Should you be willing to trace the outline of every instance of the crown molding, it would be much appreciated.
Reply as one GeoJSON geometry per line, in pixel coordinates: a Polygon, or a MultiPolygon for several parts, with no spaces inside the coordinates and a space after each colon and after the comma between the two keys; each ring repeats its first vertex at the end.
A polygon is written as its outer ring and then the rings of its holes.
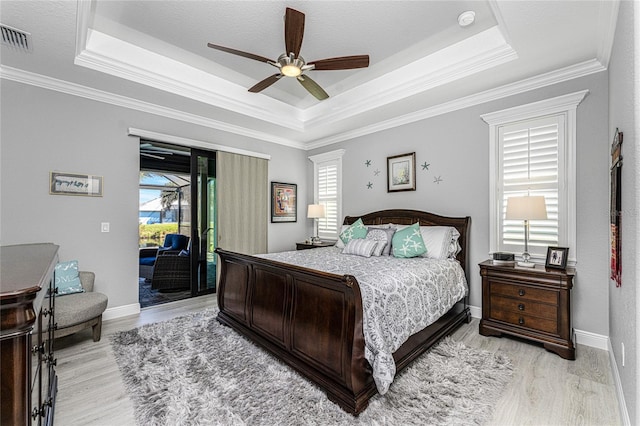
{"type": "Polygon", "coordinates": [[[305,110],[303,116],[306,130],[317,126],[330,125],[334,123],[372,110],[446,84],[516,59],[519,55],[506,43],[498,27],[493,27],[474,36],[461,41],[425,57],[403,66],[392,72],[365,83],[333,98],[331,103],[319,103],[305,110]]]}
{"type": "Polygon", "coordinates": [[[599,20],[599,24],[597,30],[599,34],[598,38],[601,42],[597,54],[597,58],[604,67],[608,68],[609,61],[612,53],[613,46],[617,24],[617,20],[619,12],[620,0],[610,0],[612,1],[602,2],[600,4],[601,13],[600,14],[603,18],[599,20]]]}
{"type": "Polygon", "coordinates": [[[205,103],[297,131],[304,131],[304,125],[299,118],[300,110],[283,102],[267,97],[258,98],[253,94],[248,93],[245,88],[204,71],[92,29],[88,29],[88,35],[85,48],[74,59],[75,64],[81,66],[205,103]]]}
{"type": "Polygon", "coordinates": [[[162,106],[89,87],[18,69],[2,65],[0,69],[0,78],[13,81],[88,99],[152,114],[226,132],[264,141],[299,149],[306,149],[306,145],[300,142],[294,141],[244,127],[231,124],[205,117],[162,106]]]}
{"type": "Polygon", "coordinates": [[[307,149],[313,149],[322,147],[400,126],[458,110],[523,93],[606,70],[599,61],[593,59],[550,72],[468,96],[393,118],[367,126],[312,141],[307,144],[307,149]]]}
{"type": "Polygon", "coordinates": [[[149,113],[247,137],[303,150],[315,149],[408,124],[469,107],[511,96],[606,70],[599,61],[593,59],[561,69],[478,93],[370,125],[322,138],[316,139],[306,143],[283,138],[270,134],[223,122],[107,92],[6,66],[0,67],[0,78],[14,81],[114,105],[149,113]]]}

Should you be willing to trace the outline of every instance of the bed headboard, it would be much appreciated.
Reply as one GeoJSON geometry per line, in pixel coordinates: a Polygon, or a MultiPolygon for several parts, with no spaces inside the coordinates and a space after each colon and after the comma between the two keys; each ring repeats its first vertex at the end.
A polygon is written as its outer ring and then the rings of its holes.
{"type": "Polygon", "coordinates": [[[390,223],[410,225],[418,222],[422,226],[451,226],[456,228],[460,232],[459,242],[462,249],[456,257],[465,271],[468,280],[469,278],[467,260],[467,248],[468,232],[471,218],[469,216],[463,217],[447,217],[421,211],[404,209],[392,209],[373,212],[356,216],[346,216],[343,223],[348,226],[353,223],[360,217],[365,225],[378,225],[390,223]]]}

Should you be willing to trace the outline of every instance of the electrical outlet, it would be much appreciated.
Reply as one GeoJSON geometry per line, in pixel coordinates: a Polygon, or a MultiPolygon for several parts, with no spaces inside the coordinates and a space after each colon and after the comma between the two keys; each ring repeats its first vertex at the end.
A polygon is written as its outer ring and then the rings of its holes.
{"type": "Polygon", "coordinates": [[[104,223],[101,223],[101,232],[106,233],[110,232],[110,223],[106,222],[102,222],[104,223]]]}
{"type": "Polygon", "coordinates": [[[621,353],[622,363],[622,367],[625,367],[625,347],[623,342],[621,342],[621,353]]]}

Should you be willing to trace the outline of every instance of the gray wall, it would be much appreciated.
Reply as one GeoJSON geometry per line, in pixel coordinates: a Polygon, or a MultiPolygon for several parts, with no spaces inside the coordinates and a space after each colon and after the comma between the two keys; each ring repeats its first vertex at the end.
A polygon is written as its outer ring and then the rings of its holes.
{"type": "MultiPolygon", "coordinates": [[[[139,163],[137,138],[127,136],[128,128],[133,127],[270,154],[269,180],[297,183],[299,192],[298,208],[302,211],[304,202],[307,198],[307,159],[303,151],[241,137],[178,121],[1,79],[0,87],[2,108],[0,139],[0,241],[3,245],[52,241],[60,246],[60,259],[65,260],[78,259],[80,268],[96,272],[96,290],[109,295],[109,308],[138,303],[138,197],[139,163]],[[58,171],[99,175],[104,177],[104,196],[99,198],[49,195],[48,184],[50,171],[58,171]],[[100,233],[100,222],[111,222],[111,233],[100,233]]],[[[295,242],[305,238],[309,233],[305,210],[296,223],[269,224],[269,252],[295,248],[295,242]]]]}
{"type": "Polygon", "coordinates": [[[578,107],[577,122],[577,254],[578,270],[573,294],[573,319],[575,328],[607,336],[609,331],[607,306],[601,302],[607,298],[608,250],[608,175],[608,96],[607,75],[605,72],[461,110],[314,150],[311,155],[340,148],[347,149],[343,159],[343,215],[355,215],[387,208],[404,208],[424,210],[448,216],[471,216],[470,249],[471,305],[481,307],[481,282],[477,264],[488,257],[489,249],[489,127],[479,118],[482,114],[587,89],[591,92],[578,107]],[[417,190],[413,192],[386,193],[386,157],[415,151],[417,165],[417,190]],[[430,163],[429,171],[424,171],[419,164],[430,163]],[[443,178],[441,183],[433,183],[436,176],[443,178]],[[372,166],[365,167],[365,160],[371,160],[372,166]],[[368,181],[374,184],[372,189],[366,189],[368,181]],[[379,176],[373,175],[376,169],[380,170],[379,176]]]}
{"type": "Polygon", "coordinates": [[[623,132],[622,203],[621,233],[622,239],[622,285],[617,289],[613,283],[609,283],[609,335],[619,374],[631,424],[639,424],[637,380],[638,353],[637,346],[637,310],[639,293],[636,288],[638,283],[638,245],[640,213],[638,205],[640,201],[640,159],[637,129],[638,123],[637,115],[640,110],[637,81],[640,71],[638,63],[640,46],[634,43],[634,32],[637,32],[638,4],[630,1],[623,1],[620,5],[613,52],[609,69],[610,110],[608,133],[611,142],[616,126],[623,132]],[[622,346],[623,342],[625,347],[625,366],[622,365],[622,346]]]}

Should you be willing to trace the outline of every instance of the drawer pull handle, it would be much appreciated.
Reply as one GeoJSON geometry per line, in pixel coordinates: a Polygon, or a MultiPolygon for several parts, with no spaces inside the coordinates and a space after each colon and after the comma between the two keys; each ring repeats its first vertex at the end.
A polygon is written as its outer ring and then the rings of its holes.
{"type": "Polygon", "coordinates": [[[525,305],[523,304],[518,304],[518,308],[520,311],[524,311],[525,309],[525,305]]]}
{"type": "Polygon", "coordinates": [[[519,296],[524,296],[525,294],[525,290],[523,289],[519,289],[519,293],[518,291],[519,296]]]}
{"type": "Polygon", "coordinates": [[[520,325],[524,325],[525,321],[524,322],[524,318],[520,317],[518,321],[518,322],[520,325]]]}

